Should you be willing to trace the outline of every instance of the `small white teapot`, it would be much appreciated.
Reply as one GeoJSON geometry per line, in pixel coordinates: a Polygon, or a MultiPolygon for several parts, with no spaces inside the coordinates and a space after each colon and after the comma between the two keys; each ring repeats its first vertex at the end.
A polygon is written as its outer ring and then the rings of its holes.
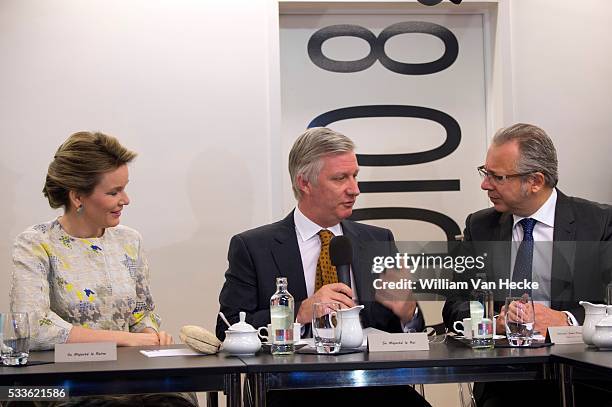
{"type": "Polygon", "coordinates": [[[363,330],[361,325],[359,316],[360,312],[364,307],[364,305],[360,305],[346,309],[342,309],[337,312],[341,314],[340,320],[342,325],[341,332],[341,348],[357,348],[362,346],[363,340],[363,330]]]}
{"type": "Polygon", "coordinates": [[[234,324],[225,331],[226,337],[223,343],[222,348],[224,351],[232,355],[252,355],[261,349],[261,342],[258,336],[258,331],[251,325],[245,321],[246,315],[245,311],[239,313],[240,322],[234,324]]]}
{"type": "Polygon", "coordinates": [[[607,316],[600,320],[595,326],[595,332],[592,338],[593,344],[601,350],[612,350],[612,305],[607,305],[607,316]]]}

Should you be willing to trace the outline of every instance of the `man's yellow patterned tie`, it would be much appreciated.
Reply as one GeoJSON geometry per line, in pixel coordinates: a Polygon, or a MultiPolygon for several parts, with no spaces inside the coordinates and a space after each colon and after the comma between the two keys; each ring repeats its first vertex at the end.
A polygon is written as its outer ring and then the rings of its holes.
{"type": "Polygon", "coordinates": [[[333,233],[327,230],[322,230],[318,233],[321,243],[321,249],[316,270],[315,287],[315,291],[319,290],[324,285],[338,282],[336,267],[331,264],[329,249],[331,239],[334,237],[333,233]]]}

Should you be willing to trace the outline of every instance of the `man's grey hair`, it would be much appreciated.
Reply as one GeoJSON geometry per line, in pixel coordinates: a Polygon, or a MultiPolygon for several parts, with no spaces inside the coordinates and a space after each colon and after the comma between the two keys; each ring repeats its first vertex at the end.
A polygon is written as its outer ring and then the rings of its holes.
{"type": "Polygon", "coordinates": [[[539,172],[544,175],[546,185],[554,189],[558,182],[558,163],[556,151],[552,141],[543,129],[530,124],[519,123],[509,127],[500,129],[495,135],[492,140],[493,144],[498,146],[510,142],[517,141],[519,148],[519,159],[517,164],[516,172],[523,174],[529,174],[539,172]]]}
{"type": "Polygon", "coordinates": [[[316,185],[323,163],[322,158],[327,155],[334,154],[339,154],[354,151],[355,147],[354,143],[347,137],[328,128],[322,127],[315,127],[307,130],[297,138],[290,152],[288,166],[292,184],[293,193],[297,200],[300,200],[302,193],[297,184],[297,179],[299,175],[306,181],[310,182],[316,185]]]}

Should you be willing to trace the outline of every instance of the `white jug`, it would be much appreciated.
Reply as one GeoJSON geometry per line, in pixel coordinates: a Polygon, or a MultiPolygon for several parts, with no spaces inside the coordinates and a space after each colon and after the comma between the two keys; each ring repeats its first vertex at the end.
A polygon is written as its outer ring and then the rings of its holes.
{"type": "Polygon", "coordinates": [[[585,317],[583,325],[582,334],[584,343],[588,345],[593,346],[593,337],[595,333],[595,328],[597,324],[606,316],[606,304],[593,304],[589,302],[584,301],[580,301],[579,304],[584,307],[585,311],[585,317]]]}
{"type": "Polygon", "coordinates": [[[596,324],[595,328],[595,332],[592,339],[594,345],[601,350],[612,350],[612,305],[607,305],[607,316],[603,318],[596,324]]]}
{"type": "Polygon", "coordinates": [[[346,309],[342,309],[338,311],[341,315],[342,326],[341,337],[341,348],[357,348],[361,346],[363,342],[363,330],[360,322],[359,315],[360,311],[364,308],[364,305],[359,305],[354,307],[346,309]]]}

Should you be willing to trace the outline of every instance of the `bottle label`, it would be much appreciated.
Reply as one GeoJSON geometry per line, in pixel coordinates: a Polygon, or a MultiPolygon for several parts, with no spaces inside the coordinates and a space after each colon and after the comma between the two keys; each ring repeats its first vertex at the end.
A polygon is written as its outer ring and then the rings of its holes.
{"type": "Polygon", "coordinates": [[[481,321],[477,322],[477,327],[476,331],[473,336],[477,338],[492,338],[493,336],[493,322],[491,319],[483,318],[481,321]]]}
{"type": "Polygon", "coordinates": [[[273,333],[273,344],[288,344],[293,343],[293,312],[290,307],[279,305],[275,305],[271,307],[271,326],[273,333]]]}
{"type": "Polygon", "coordinates": [[[274,338],[273,342],[278,344],[293,343],[293,330],[282,329],[279,329],[275,330],[274,338]]]}

